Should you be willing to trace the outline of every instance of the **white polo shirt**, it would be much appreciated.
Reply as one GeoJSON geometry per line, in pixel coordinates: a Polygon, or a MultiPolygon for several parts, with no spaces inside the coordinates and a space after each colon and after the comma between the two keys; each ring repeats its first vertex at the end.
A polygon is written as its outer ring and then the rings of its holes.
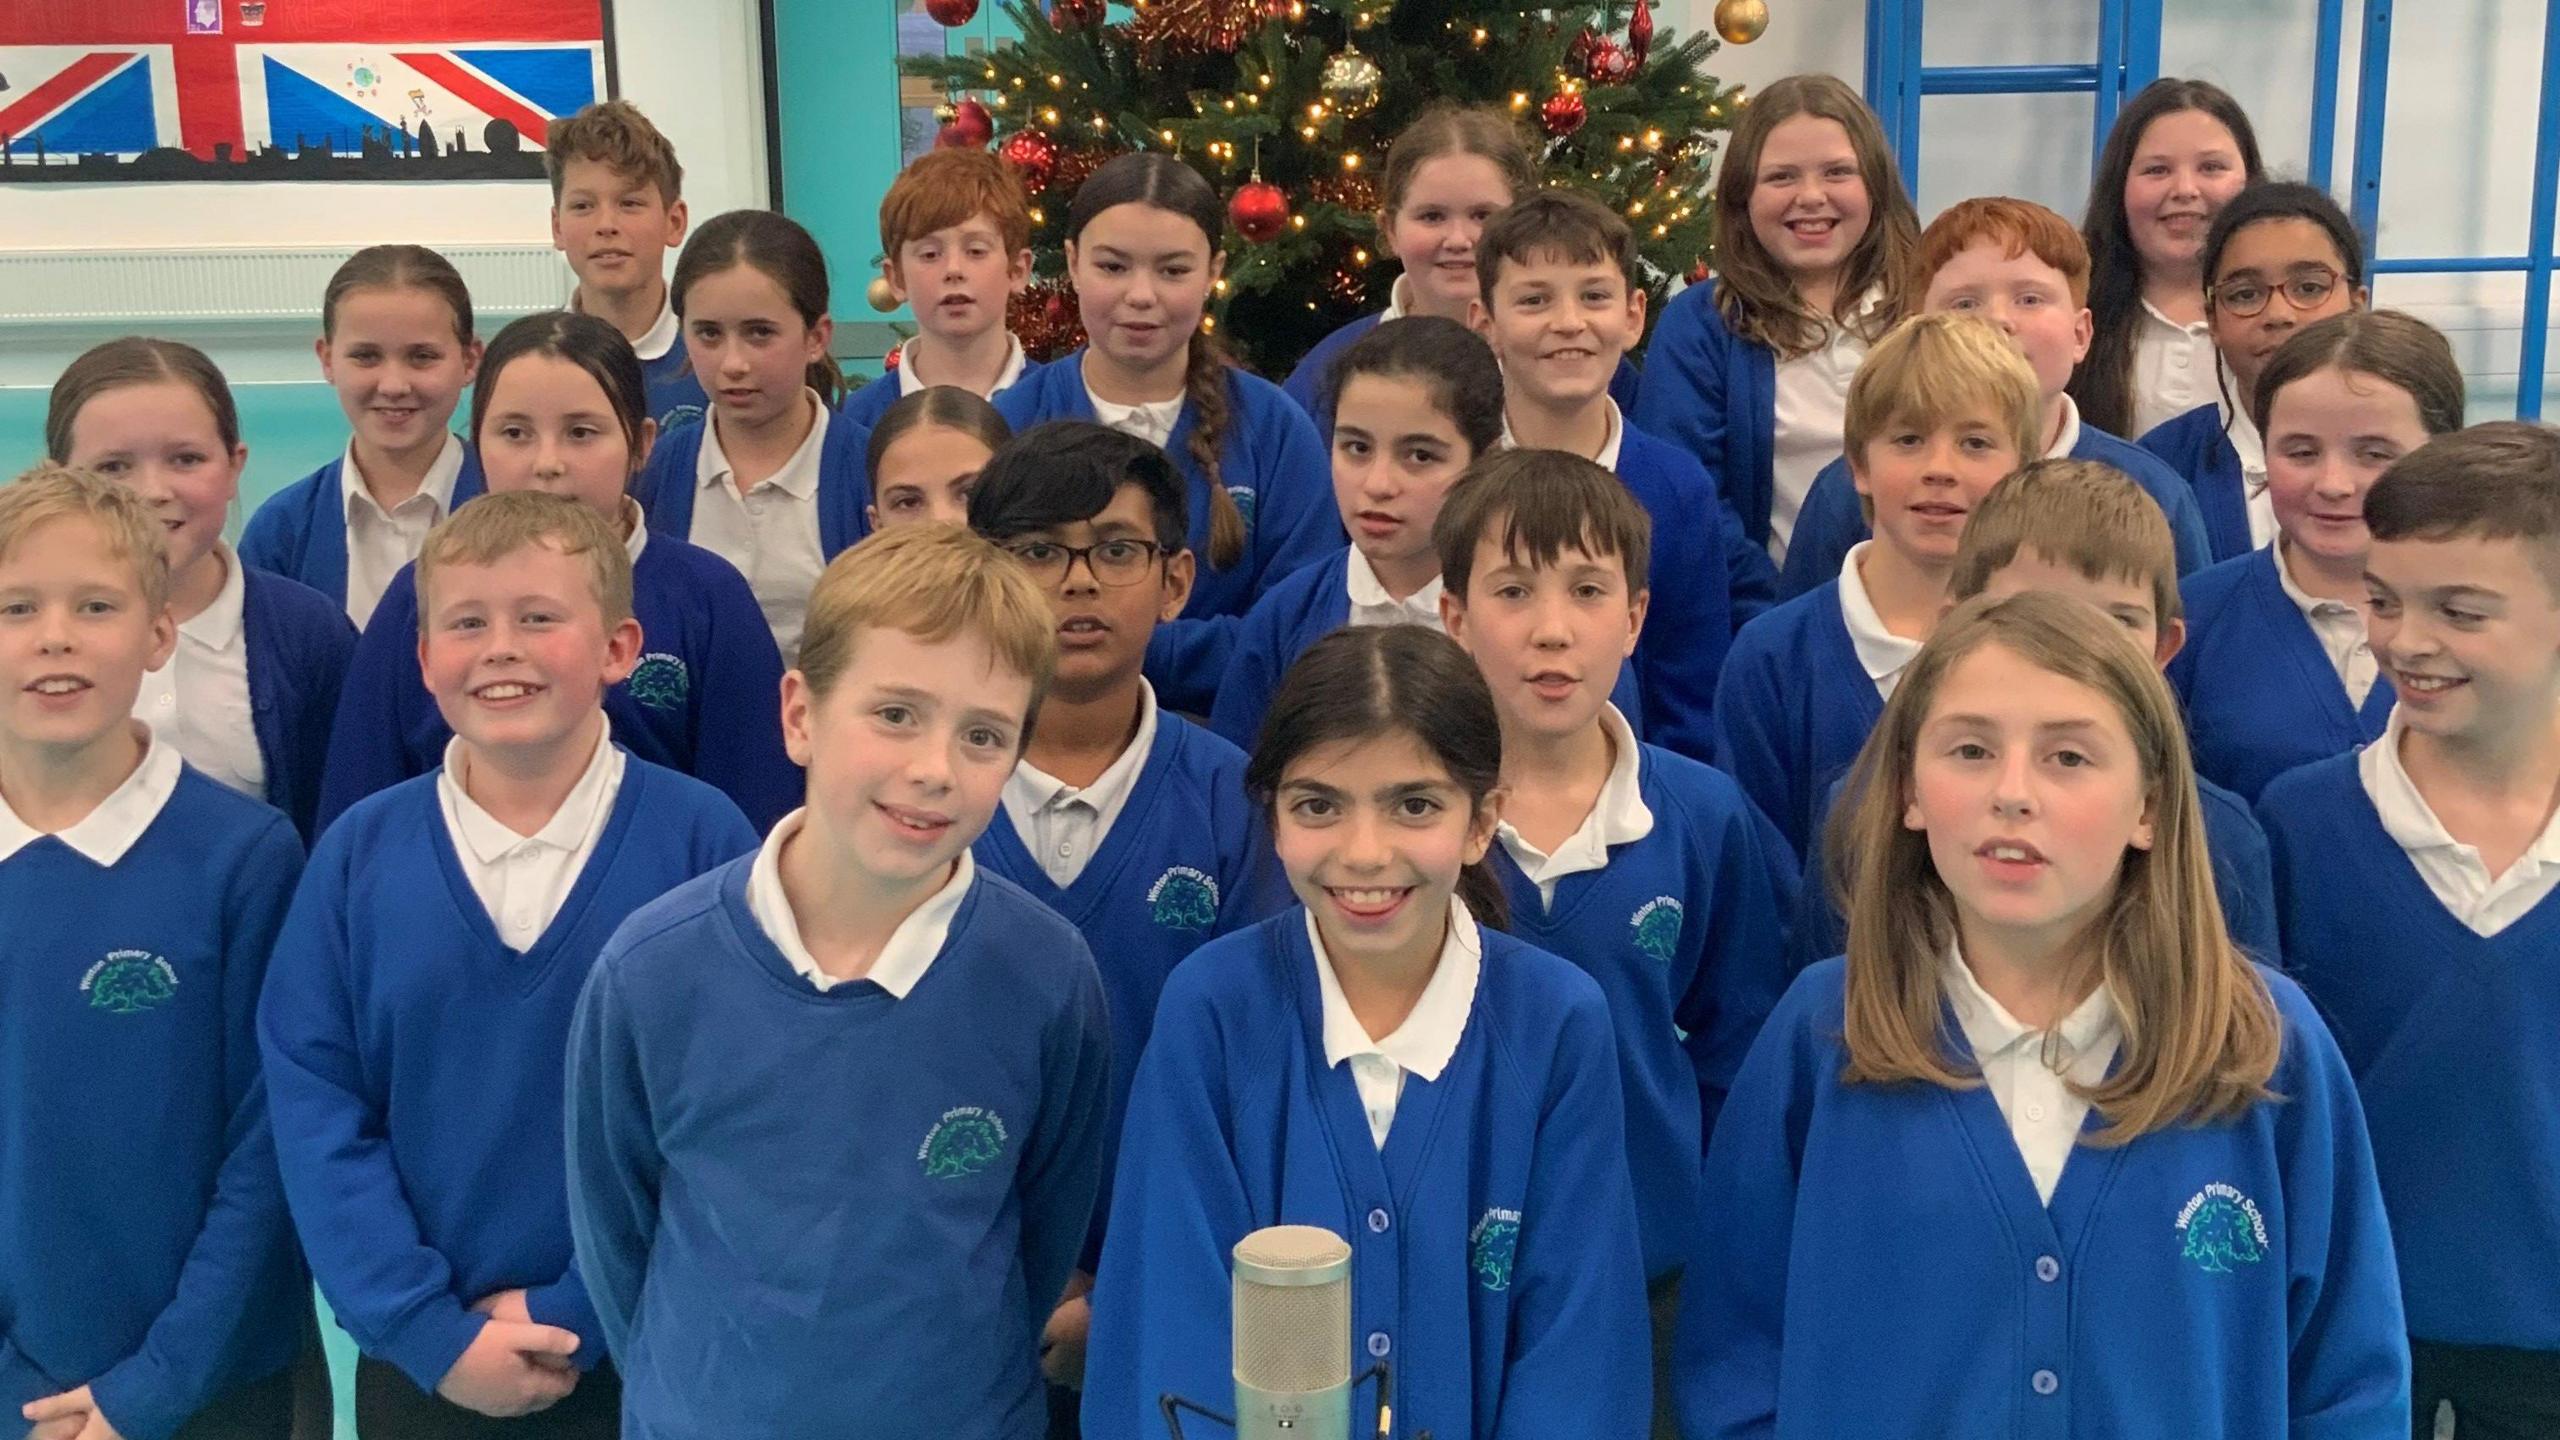
{"type": "Polygon", "coordinates": [[[224,584],[208,607],[178,626],[178,643],[168,663],[143,675],[133,714],[200,771],[227,787],[261,801],[267,796],[265,762],[255,735],[244,630],[245,582],[243,568],[229,545],[221,544],[216,553],[225,570],[224,584]]]}
{"type": "Polygon", "coordinates": [[[1107,401],[1095,394],[1088,385],[1086,389],[1087,397],[1099,423],[1161,447],[1166,445],[1178,421],[1186,396],[1178,396],[1169,400],[1132,405],[1122,405],[1107,401]]]}
{"type": "Polygon", "coordinates": [[[1853,546],[1844,559],[1839,582],[1839,596],[1843,619],[1858,659],[1881,697],[1889,701],[1905,670],[1920,651],[1924,642],[1894,634],[1886,627],[1871,598],[1859,569],[1862,556],[1875,541],[1867,540],[1853,546]]]}
{"type": "Polygon", "coordinates": [[[2354,706],[2361,708],[2378,677],[2378,662],[2369,643],[2363,608],[2342,601],[2311,596],[2297,585],[2290,573],[2288,547],[2279,541],[2276,546],[2275,557],[2281,589],[2304,617],[2354,706]]]}
{"type": "MultiPolygon", "coordinates": [[[[947,882],[900,922],[862,977],[903,1000],[931,967],[947,939],[950,927],[976,873],[972,855],[963,849],[947,882]]],[[[751,869],[746,898],[753,919],[797,973],[822,994],[844,983],[826,974],[807,949],[779,876],[779,859],[783,846],[803,827],[806,811],[797,809],[780,821],[759,851],[751,869]]]]}
{"type": "Polygon", "coordinates": [[[1439,631],[1442,627],[1438,603],[1445,587],[1442,577],[1436,575],[1412,595],[1400,600],[1392,596],[1378,577],[1369,559],[1355,546],[1348,551],[1345,584],[1349,605],[1347,625],[1370,626],[1397,624],[1419,624],[1439,631]]]}
{"type": "Polygon", "coordinates": [[[1384,1150],[1407,1073],[1436,1082],[1454,1053],[1470,1016],[1481,969],[1481,941],[1477,926],[1464,904],[1452,896],[1446,935],[1434,970],[1411,1012],[1390,1036],[1374,1040],[1351,1011],[1311,911],[1304,918],[1316,962],[1327,1067],[1349,1065],[1377,1149],[1384,1150]]]}
{"type": "Polygon", "coordinates": [[[2495,936],[2540,905],[2560,883],[2560,811],[2551,817],[2541,834],[2503,874],[2491,877],[2478,849],[2452,837],[2405,769],[2399,747],[2405,730],[2396,709],[2382,738],[2359,753],[2359,776],[2388,836],[2400,846],[2438,901],[2471,931],[2485,938],[2495,936]]]}
{"type": "Polygon", "coordinates": [[[2031,1029],[2019,1021],[1982,987],[1957,950],[1951,948],[1942,973],[1945,991],[1990,1092],[1997,1103],[2042,1200],[2049,1203],[2091,1105],[2070,1086],[2093,1087],[2104,1079],[2122,1038],[2119,1016],[2103,984],[2051,1030],[2031,1029]]]}
{"type": "Polygon", "coordinates": [[[800,446],[780,468],[741,496],[720,443],[717,423],[705,423],[696,469],[697,496],[690,540],[729,561],[746,577],[788,666],[795,661],[810,593],[825,566],[817,507],[821,456],[832,410],[813,391],[809,392],[816,419],[800,446]]]}
{"type": "Polygon", "coordinates": [[[624,753],[611,742],[610,728],[599,710],[596,717],[597,739],[584,771],[547,822],[533,835],[521,834],[493,816],[468,794],[468,749],[458,736],[447,743],[436,787],[443,819],[460,866],[505,946],[520,953],[530,950],[552,923],[591,858],[610,817],[626,769],[624,753]]]}
{"type": "Polygon", "coordinates": [[[1552,907],[1558,882],[1567,876],[1606,868],[1609,847],[1645,839],[1653,827],[1653,816],[1641,797],[1639,745],[1627,721],[1614,705],[1605,702],[1598,719],[1612,741],[1612,765],[1593,806],[1574,833],[1549,854],[1540,852],[1508,821],[1498,822],[1496,836],[1526,877],[1538,887],[1543,905],[1552,907]]]}
{"type": "MultiPolygon", "coordinates": [[[[181,776],[184,761],[175,747],[156,741],[146,722],[135,721],[144,752],[134,771],[84,818],[52,834],[70,848],[101,868],[114,865],[130,850],[166,806],[181,776]]],[[[0,862],[47,834],[28,826],[4,800],[0,800],[0,862]]]]}
{"type": "Polygon", "coordinates": [[[362,630],[397,572],[417,557],[427,533],[449,513],[465,453],[462,441],[448,433],[442,450],[429,468],[416,493],[386,511],[367,491],[352,439],[341,460],[341,490],[348,556],[346,607],[351,621],[362,630]]]}
{"type": "Polygon", "coordinates": [[[1052,882],[1062,888],[1073,885],[1110,834],[1141,774],[1158,732],[1158,706],[1150,684],[1141,679],[1141,718],[1132,740],[1108,768],[1089,785],[1078,788],[1038,770],[1026,759],[1019,761],[1001,791],[1001,804],[1019,839],[1052,882]]]}
{"type": "MultiPolygon", "coordinates": [[[[1772,558],[1782,564],[1797,518],[1819,472],[1842,454],[1846,401],[1850,383],[1868,351],[1868,342],[1846,326],[1826,321],[1824,340],[1809,353],[1776,361],[1772,461],[1773,480],[1770,546],[1772,558]]],[[[1860,299],[1853,314],[1862,321],[1884,302],[1880,286],[1860,299]]]]}
{"type": "MultiPolygon", "coordinates": [[[[911,337],[899,346],[899,364],[896,368],[900,397],[915,394],[935,383],[920,374],[910,351],[917,337],[911,337]]],[[[1019,380],[1027,362],[1026,352],[1019,339],[1008,332],[1008,358],[993,387],[986,393],[987,399],[1009,388],[1019,380]]]]}
{"type": "Polygon", "coordinates": [[[2138,315],[2133,370],[2133,424],[2129,439],[2137,439],[2154,427],[2218,397],[2216,354],[2207,322],[2179,325],[2145,299],[2138,315]]]}
{"type": "MultiPolygon", "coordinates": [[[[1601,446],[1590,458],[1604,469],[1616,472],[1623,446],[1624,428],[1623,415],[1614,398],[1605,397],[1607,426],[1601,446]]],[[[1510,427],[1506,410],[1503,429],[1498,445],[1504,449],[1518,448],[1518,444],[1510,427]]]]}

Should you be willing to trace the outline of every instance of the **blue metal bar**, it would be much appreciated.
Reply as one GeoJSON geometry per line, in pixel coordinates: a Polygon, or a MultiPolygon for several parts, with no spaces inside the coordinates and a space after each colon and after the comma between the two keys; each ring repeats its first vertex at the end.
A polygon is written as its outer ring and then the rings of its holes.
{"type": "Polygon", "coordinates": [[[2560,206],[2560,0],[2547,2],[2533,185],[2529,255],[2518,382],[2518,418],[2533,422],[2541,417],[2555,264],[2554,249],[2555,208],[2560,206]]]}
{"type": "Polygon", "coordinates": [[[2123,0],[2101,0],[2099,8],[2099,48],[2093,77],[2096,94],[2092,119],[2092,164],[2093,172],[2112,118],[2123,97],[2126,5],[2123,0]]]}
{"type": "Polygon", "coordinates": [[[1900,162],[1906,186],[1916,192],[1920,144],[1920,128],[1922,89],[1917,79],[1924,68],[1924,0],[1902,0],[1901,7],[1903,31],[1901,52],[1904,57],[1898,95],[1901,107],[1899,130],[1900,162]]]}
{"type": "Polygon", "coordinates": [[[1921,93],[1932,95],[1992,95],[2094,92],[2102,90],[2102,68],[2089,65],[2017,65],[2003,66],[1928,67],[1919,71],[1921,93]]]}
{"type": "Polygon", "coordinates": [[[2529,256],[2444,257],[2400,257],[2372,260],[2367,267],[2370,274],[2442,274],[2513,273],[2531,270],[2535,263],[2529,256]]]}
{"type": "Polygon", "coordinates": [[[2392,0],[2365,0],[2351,187],[2347,202],[2355,225],[2370,247],[2377,230],[2391,42],[2392,0]]]}
{"type": "Polygon", "coordinates": [[[2333,184],[2344,0],[2319,0],[2315,39],[2314,84],[2308,176],[2309,183],[2326,192],[2333,184]]]}
{"type": "MultiPolygon", "coordinates": [[[[2160,38],[2164,27],[2163,0],[2131,0],[2125,16],[2126,33],[2123,95],[2128,98],[2160,77],[2160,38]]],[[[2101,129],[2111,128],[2113,117],[2111,112],[2105,117],[2109,124],[2101,129]]]]}

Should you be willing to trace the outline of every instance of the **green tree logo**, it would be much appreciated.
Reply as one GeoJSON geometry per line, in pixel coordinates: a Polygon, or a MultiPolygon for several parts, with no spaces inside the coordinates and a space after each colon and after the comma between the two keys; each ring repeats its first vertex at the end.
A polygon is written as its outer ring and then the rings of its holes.
{"type": "Polygon", "coordinates": [[[1236,506],[1247,534],[1251,534],[1256,520],[1258,507],[1258,496],[1255,487],[1236,485],[1227,485],[1226,489],[1236,506]]]}
{"type": "Polygon", "coordinates": [[[994,1112],[977,1107],[959,1107],[946,1112],[930,1130],[919,1152],[919,1161],[927,1178],[950,1181],[988,1171],[1001,1156],[1008,1138],[1003,1122],[994,1112]]]}
{"type": "Polygon", "coordinates": [[[1685,908],[1679,900],[1670,896],[1657,896],[1638,909],[1631,919],[1633,942],[1639,951],[1660,963],[1669,963],[1676,953],[1685,917],[1685,908]]]}
{"type": "Polygon", "coordinates": [[[1512,1281],[1520,1224],[1520,1212],[1489,1207],[1471,1231],[1471,1268],[1479,1284],[1488,1291],[1507,1291],[1512,1281]]]}
{"type": "Polygon", "coordinates": [[[672,407],[660,420],[659,439],[663,439],[681,429],[700,423],[705,413],[704,407],[688,404],[672,407]]]}
{"type": "Polygon", "coordinates": [[[1193,867],[1175,866],[1163,873],[1147,892],[1150,917],[1156,925],[1205,935],[1215,926],[1219,905],[1219,891],[1215,878],[1193,867]]]}
{"type": "Polygon", "coordinates": [[[2239,1266],[2261,1263],[2269,1248],[2262,1214],[2250,1198],[2235,1188],[2218,1182],[2205,1187],[2182,1208],[2176,1224],[2182,1236],[2182,1256],[2210,1274],[2229,1274],[2239,1266]]]}
{"type": "Polygon", "coordinates": [[[132,1015],[160,1006],[174,997],[178,981],[174,968],[163,958],[140,950],[113,951],[87,971],[80,984],[91,1008],[113,1014],[132,1015]]]}
{"type": "Polygon", "coordinates": [[[677,656],[662,652],[650,652],[643,657],[626,682],[630,695],[645,708],[665,712],[681,710],[685,706],[689,693],[689,673],[683,661],[677,656]]]}

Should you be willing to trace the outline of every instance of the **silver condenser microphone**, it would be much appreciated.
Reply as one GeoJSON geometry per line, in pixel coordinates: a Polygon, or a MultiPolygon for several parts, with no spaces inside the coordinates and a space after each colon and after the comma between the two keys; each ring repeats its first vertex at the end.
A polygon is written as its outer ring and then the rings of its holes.
{"type": "Polygon", "coordinates": [[[1232,1333],[1238,1440],[1349,1440],[1352,1392],[1350,1246],[1342,1237],[1320,1227],[1285,1225],[1253,1231],[1234,1247],[1232,1333]]]}

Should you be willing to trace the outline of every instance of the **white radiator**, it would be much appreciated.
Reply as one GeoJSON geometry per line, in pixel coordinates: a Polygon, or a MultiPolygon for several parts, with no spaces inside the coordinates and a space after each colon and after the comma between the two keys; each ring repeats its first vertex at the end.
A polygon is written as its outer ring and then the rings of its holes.
{"type": "MultiPolygon", "coordinates": [[[[352,245],[218,249],[0,250],[0,326],[63,326],[131,331],[285,322],[316,333],[321,298],[331,273],[356,249],[352,245]]],[[[464,277],[480,317],[507,317],[560,306],[574,282],[561,257],[546,244],[520,243],[437,246],[464,277]]],[[[484,318],[478,327],[485,335],[496,328],[484,318]]]]}

